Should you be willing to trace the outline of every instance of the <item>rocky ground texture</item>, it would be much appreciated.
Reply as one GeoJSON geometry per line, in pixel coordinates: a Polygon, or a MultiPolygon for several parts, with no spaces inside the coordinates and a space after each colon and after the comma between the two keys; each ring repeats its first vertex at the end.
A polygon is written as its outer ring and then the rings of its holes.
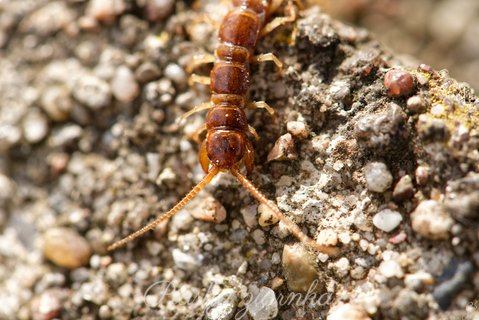
{"type": "Polygon", "coordinates": [[[479,86],[479,46],[477,41],[479,30],[479,2],[475,0],[404,0],[400,1],[390,0],[308,0],[321,5],[324,10],[343,21],[347,21],[364,27],[373,32],[375,37],[398,53],[408,54],[427,62],[435,68],[440,69],[446,68],[450,70],[452,76],[467,82],[477,90],[479,86]]]}
{"type": "MultiPolygon", "coordinates": [[[[271,63],[252,66],[251,100],[265,100],[276,109],[276,122],[260,109],[247,113],[262,140],[255,143],[257,161],[251,180],[288,215],[320,243],[337,246],[341,252],[335,257],[310,252],[228,175],[221,175],[187,208],[149,234],[110,254],[105,248],[171,207],[204,175],[197,160],[196,130],[204,123],[204,114],[194,114],[182,125],[175,121],[185,112],[209,98],[207,88],[188,85],[187,65],[195,54],[213,51],[217,43],[214,21],[219,21],[229,8],[220,1],[79,0],[75,1],[0,1],[0,305],[0,319],[196,319],[436,319],[479,319],[479,263],[478,244],[479,198],[479,101],[470,86],[416,61],[401,59],[384,49],[366,30],[353,28],[331,19],[315,6],[302,13],[296,24],[282,27],[260,41],[258,52],[274,52],[286,66],[281,78],[271,63]]],[[[196,71],[208,75],[208,65],[196,71]]]]}

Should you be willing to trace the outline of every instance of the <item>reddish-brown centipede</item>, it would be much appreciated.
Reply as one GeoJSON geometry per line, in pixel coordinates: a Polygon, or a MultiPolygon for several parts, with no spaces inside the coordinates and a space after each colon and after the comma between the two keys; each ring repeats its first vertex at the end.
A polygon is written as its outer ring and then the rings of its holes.
{"type": "MultiPolygon", "coordinates": [[[[261,35],[266,34],[282,24],[294,21],[297,15],[291,0],[288,3],[288,16],[276,18],[267,23],[269,17],[279,6],[283,0],[266,1],[262,0],[233,0],[233,8],[226,15],[219,29],[218,35],[220,43],[216,50],[214,55],[202,57],[196,61],[200,63],[215,62],[209,78],[192,75],[192,80],[210,85],[212,93],[210,102],[201,105],[188,112],[183,118],[197,111],[210,109],[206,121],[207,136],[199,148],[199,160],[206,175],[190,192],[169,211],[141,229],[108,247],[108,250],[113,250],[136,238],[177,213],[194,197],[221,171],[229,171],[257,199],[275,213],[281,222],[288,228],[291,233],[308,246],[320,252],[334,254],[336,248],[327,247],[319,244],[310,238],[291,220],[280,211],[276,204],[266,198],[240,171],[239,165],[243,163],[248,174],[252,172],[254,164],[254,153],[253,146],[247,135],[248,132],[257,135],[253,128],[248,125],[244,109],[247,105],[246,96],[249,85],[249,66],[251,62],[268,61],[273,61],[281,71],[282,63],[271,53],[253,56],[257,41],[261,35]]],[[[273,114],[272,110],[265,102],[254,102],[252,106],[258,108],[264,108],[273,114]]]]}

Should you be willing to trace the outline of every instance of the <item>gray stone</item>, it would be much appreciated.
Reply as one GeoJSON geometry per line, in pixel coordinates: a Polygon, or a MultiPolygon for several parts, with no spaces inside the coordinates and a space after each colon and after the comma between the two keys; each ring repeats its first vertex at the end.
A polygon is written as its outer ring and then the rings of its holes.
{"type": "Polygon", "coordinates": [[[372,162],[367,165],[364,169],[364,175],[366,180],[367,186],[370,191],[382,193],[383,192],[390,188],[393,180],[393,178],[387,167],[384,163],[380,162],[372,162]]]}
{"type": "Polygon", "coordinates": [[[277,316],[278,312],[278,302],[275,294],[273,290],[269,288],[265,287],[261,287],[258,292],[253,295],[253,299],[250,303],[246,305],[246,308],[251,317],[255,320],[268,320],[273,319],[277,316]]]}
{"type": "Polygon", "coordinates": [[[373,218],[373,222],[374,226],[383,231],[388,232],[392,231],[393,230],[400,224],[402,220],[402,216],[399,212],[388,209],[384,209],[376,214],[373,218]]]}
{"type": "Polygon", "coordinates": [[[206,303],[206,308],[205,310],[207,319],[212,320],[227,320],[232,319],[235,314],[236,309],[238,302],[238,298],[236,292],[232,289],[228,288],[223,290],[214,298],[210,300],[206,303]]]}

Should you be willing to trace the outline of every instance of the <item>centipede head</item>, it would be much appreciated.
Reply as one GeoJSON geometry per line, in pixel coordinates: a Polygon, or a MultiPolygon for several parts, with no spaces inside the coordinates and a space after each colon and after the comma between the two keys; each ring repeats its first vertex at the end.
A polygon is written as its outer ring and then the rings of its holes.
{"type": "Polygon", "coordinates": [[[246,148],[245,137],[243,133],[232,131],[226,131],[216,130],[208,134],[206,146],[208,157],[214,166],[224,170],[230,168],[242,160],[245,154],[246,148]]]}

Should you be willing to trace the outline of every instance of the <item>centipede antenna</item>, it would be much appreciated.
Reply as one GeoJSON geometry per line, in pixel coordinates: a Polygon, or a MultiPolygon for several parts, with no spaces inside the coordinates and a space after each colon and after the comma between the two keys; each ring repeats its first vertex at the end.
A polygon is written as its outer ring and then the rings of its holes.
{"type": "Polygon", "coordinates": [[[183,199],[176,204],[172,209],[166,213],[162,215],[149,224],[143,227],[137,231],[122,239],[109,246],[107,249],[109,251],[115,250],[116,248],[120,247],[134,239],[140,236],[146,232],[152,229],[162,222],[168,219],[178,212],[198,194],[201,190],[205,188],[207,184],[211,181],[213,177],[217,175],[219,171],[219,169],[213,166],[207,174],[189,193],[185,195],[183,199]]]}
{"type": "Polygon", "coordinates": [[[330,247],[319,244],[306,235],[291,219],[283,214],[275,203],[267,199],[265,195],[254,186],[251,181],[241,174],[237,167],[233,167],[230,171],[249,192],[263,204],[273,211],[279,219],[288,229],[294,236],[309,247],[319,252],[327,254],[333,256],[338,253],[338,249],[334,247],[330,247]]]}

